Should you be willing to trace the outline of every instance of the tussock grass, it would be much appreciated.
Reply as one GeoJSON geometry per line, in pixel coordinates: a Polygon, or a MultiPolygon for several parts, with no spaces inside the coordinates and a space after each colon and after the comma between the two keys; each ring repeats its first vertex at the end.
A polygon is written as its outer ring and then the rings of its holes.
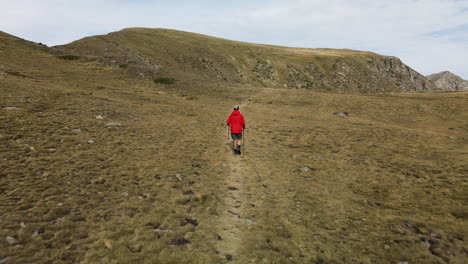
{"type": "Polygon", "coordinates": [[[311,91],[228,85],[197,80],[162,87],[147,79],[138,78],[116,67],[100,67],[93,62],[73,63],[58,60],[52,55],[20,45],[7,45],[9,40],[0,36],[0,47],[7,51],[2,59],[11,71],[20,72],[32,78],[11,75],[0,79],[0,103],[19,108],[14,110],[0,109],[0,183],[2,220],[0,224],[0,260],[10,256],[10,263],[304,263],[448,263],[465,263],[467,193],[466,189],[468,120],[467,93],[370,95],[324,93],[311,91]],[[232,156],[224,122],[233,107],[239,103],[247,121],[248,130],[245,136],[244,156],[232,156]],[[6,236],[14,237],[18,243],[8,245],[6,236]],[[334,112],[349,112],[348,116],[340,119],[334,112]],[[304,166],[311,167],[310,172],[299,171],[304,166]],[[109,122],[117,122],[120,126],[105,126],[109,122]]]}

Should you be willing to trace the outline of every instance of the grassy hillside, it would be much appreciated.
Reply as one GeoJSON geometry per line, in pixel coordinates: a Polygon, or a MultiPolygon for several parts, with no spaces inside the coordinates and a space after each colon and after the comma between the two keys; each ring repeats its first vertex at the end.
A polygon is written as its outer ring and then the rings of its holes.
{"type": "MultiPolygon", "coordinates": [[[[180,65],[169,56],[145,63],[165,66],[160,76],[178,79],[174,84],[153,83],[153,78],[141,78],[134,75],[139,68],[149,69],[139,62],[127,67],[118,67],[116,63],[103,61],[97,44],[86,53],[56,53],[42,46],[0,32],[0,263],[411,263],[467,263],[467,252],[468,98],[468,93],[432,94],[347,94],[320,92],[310,90],[241,85],[171,68],[180,65]],[[244,141],[243,156],[232,156],[224,123],[234,104],[240,104],[248,126],[244,141]],[[347,112],[345,118],[333,114],[347,112]]],[[[277,48],[238,43],[256,49],[277,48]]],[[[98,37],[83,40],[101,43],[98,37]]]]}
{"type": "Polygon", "coordinates": [[[138,75],[151,77],[170,76],[182,81],[206,83],[221,81],[230,84],[248,84],[254,86],[289,88],[299,88],[324,91],[374,93],[403,92],[428,92],[438,90],[421,75],[405,65],[397,58],[378,55],[373,53],[348,50],[290,48],[233,41],[180,31],[161,29],[131,28],[105,35],[85,38],[64,46],[55,47],[67,54],[78,55],[85,59],[98,61],[103,65],[110,65],[126,69],[138,75]]]}

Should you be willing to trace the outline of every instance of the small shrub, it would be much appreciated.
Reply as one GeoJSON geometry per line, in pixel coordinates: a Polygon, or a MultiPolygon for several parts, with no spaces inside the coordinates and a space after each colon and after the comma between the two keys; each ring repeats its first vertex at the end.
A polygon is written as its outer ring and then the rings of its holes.
{"type": "Polygon", "coordinates": [[[156,83],[167,84],[174,84],[176,80],[174,78],[162,77],[164,78],[160,78],[154,79],[155,84],[156,83]]]}
{"type": "Polygon", "coordinates": [[[67,60],[79,60],[80,58],[79,56],[71,55],[61,55],[56,57],[60,58],[58,59],[67,60]]]}

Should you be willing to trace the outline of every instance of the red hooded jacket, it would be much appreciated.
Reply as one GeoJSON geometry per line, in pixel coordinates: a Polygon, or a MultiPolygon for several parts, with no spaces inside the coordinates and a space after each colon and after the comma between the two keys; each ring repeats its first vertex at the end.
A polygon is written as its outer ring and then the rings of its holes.
{"type": "Polygon", "coordinates": [[[230,115],[227,121],[227,125],[230,125],[231,129],[231,133],[242,133],[242,132],[245,127],[245,121],[243,115],[238,110],[234,110],[230,115]]]}

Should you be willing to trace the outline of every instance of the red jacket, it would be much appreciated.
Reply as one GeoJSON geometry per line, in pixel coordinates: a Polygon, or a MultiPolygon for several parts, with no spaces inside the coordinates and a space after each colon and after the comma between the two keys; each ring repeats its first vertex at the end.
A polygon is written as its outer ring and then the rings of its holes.
{"type": "Polygon", "coordinates": [[[238,110],[234,110],[230,115],[227,121],[227,125],[230,125],[231,129],[231,133],[242,133],[242,132],[245,127],[245,121],[243,116],[238,110]]]}

